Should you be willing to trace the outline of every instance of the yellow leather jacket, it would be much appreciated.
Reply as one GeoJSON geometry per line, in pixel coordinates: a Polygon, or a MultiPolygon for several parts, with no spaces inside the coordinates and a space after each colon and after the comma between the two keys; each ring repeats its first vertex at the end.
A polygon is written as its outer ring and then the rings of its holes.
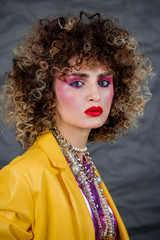
{"type": "MultiPolygon", "coordinates": [[[[56,141],[51,132],[41,135],[29,150],[21,156],[16,158],[7,166],[0,171],[0,239],[5,240],[13,240],[17,239],[24,240],[80,240],[95,240],[95,234],[93,222],[83,197],[76,181],[56,141]]],[[[114,203],[103,182],[101,186],[104,190],[104,193],[114,213],[117,220],[121,240],[128,240],[129,238],[125,227],[114,203]]]]}

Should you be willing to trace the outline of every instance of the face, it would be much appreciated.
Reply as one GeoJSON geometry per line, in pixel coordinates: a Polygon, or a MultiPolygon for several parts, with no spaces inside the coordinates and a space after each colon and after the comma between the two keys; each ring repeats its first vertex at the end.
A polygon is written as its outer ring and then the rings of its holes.
{"type": "Polygon", "coordinates": [[[78,72],[74,68],[71,72],[70,71],[64,82],[57,78],[55,81],[55,85],[54,87],[56,95],[56,125],[61,132],[64,132],[63,129],[70,129],[71,131],[77,129],[86,129],[90,131],[92,129],[101,127],[105,122],[108,116],[111,106],[114,93],[113,82],[113,76],[108,74],[108,72],[98,63],[91,68],[83,64],[81,68],[78,72]]]}

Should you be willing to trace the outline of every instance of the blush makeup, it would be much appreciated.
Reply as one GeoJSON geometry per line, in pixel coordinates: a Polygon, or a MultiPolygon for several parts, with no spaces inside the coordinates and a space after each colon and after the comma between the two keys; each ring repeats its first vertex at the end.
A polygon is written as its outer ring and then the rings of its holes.
{"type": "Polygon", "coordinates": [[[69,84],[73,82],[74,81],[82,81],[82,79],[80,77],[76,76],[68,76],[66,79],[66,83],[69,84]]]}
{"type": "Polygon", "coordinates": [[[105,80],[110,82],[111,84],[113,80],[113,76],[111,75],[107,75],[107,76],[102,78],[101,80],[105,80]]]}
{"type": "Polygon", "coordinates": [[[71,131],[77,131],[81,134],[82,129],[88,133],[88,130],[95,128],[98,128],[103,125],[107,118],[110,110],[114,93],[113,78],[112,74],[109,74],[100,66],[95,65],[95,67],[90,69],[85,64],[84,68],[82,65],[81,71],[74,70],[71,74],[66,76],[64,81],[58,80],[60,79],[55,79],[55,86],[56,102],[55,100],[56,106],[55,112],[56,116],[55,120],[57,128],[69,135],[71,131]]]}

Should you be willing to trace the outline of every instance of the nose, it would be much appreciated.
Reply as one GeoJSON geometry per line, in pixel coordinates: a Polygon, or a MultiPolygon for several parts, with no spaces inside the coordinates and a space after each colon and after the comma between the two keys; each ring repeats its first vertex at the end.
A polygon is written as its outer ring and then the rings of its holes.
{"type": "Polygon", "coordinates": [[[101,98],[100,93],[98,89],[98,86],[90,86],[88,90],[88,94],[87,99],[88,101],[99,102],[101,98]]]}

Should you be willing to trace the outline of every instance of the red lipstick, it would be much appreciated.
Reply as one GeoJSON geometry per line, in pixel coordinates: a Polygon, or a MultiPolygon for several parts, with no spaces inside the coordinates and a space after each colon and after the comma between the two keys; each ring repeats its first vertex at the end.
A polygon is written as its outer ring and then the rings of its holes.
{"type": "Polygon", "coordinates": [[[84,113],[90,116],[98,116],[102,114],[103,113],[103,109],[99,106],[98,107],[94,106],[86,110],[85,111],[84,113]]]}

